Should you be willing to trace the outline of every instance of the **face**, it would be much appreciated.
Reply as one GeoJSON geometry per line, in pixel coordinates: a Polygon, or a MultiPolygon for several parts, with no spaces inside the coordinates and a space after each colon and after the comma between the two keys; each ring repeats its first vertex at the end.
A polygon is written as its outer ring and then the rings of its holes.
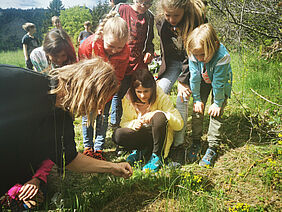
{"type": "Polygon", "coordinates": [[[149,103],[150,97],[151,99],[152,92],[152,88],[145,88],[141,85],[136,88],[135,89],[136,96],[138,97],[141,102],[145,103],[149,103]]]}
{"type": "Polygon", "coordinates": [[[29,32],[30,34],[34,34],[36,31],[36,27],[31,27],[33,28],[30,28],[29,32]]]}
{"type": "Polygon", "coordinates": [[[165,18],[167,21],[168,22],[173,26],[177,26],[180,21],[182,20],[184,14],[184,10],[183,8],[179,8],[177,9],[165,9],[164,12],[165,18]]]}
{"type": "Polygon", "coordinates": [[[113,55],[118,53],[122,51],[127,41],[126,39],[124,40],[120,40],[116,38],[115,38],[112,36],[105,36],[103,37],[104,41],[104,48],[107,54],[109,55],[113,55]]]}
{"type": "Polygon", "coordinates": [[[60,20],[56,20],[54,24],[56,28],[60,28],[61,27],[61,23],[60,20]]]}
{"type": "Polygon", "coordinates": [[[146,12],[152,5],[152,0],[134,0],[134,4],[135,3],[134,5],[136,10],[139,14],[142,14],[146,12]]]}
{"type": "Polygon", "coordinates": [[[48,56],[52,63],[53,63],[59,66],[62,66],[67,60],[68,59],[67,56],[66,52],[63,50],[57,54],[52,56],[53,55],[48,55],[48,56]]]}
{"type": "Polygon", "coordinates": [[[192,53],[199,62],[202,62],[207,63],[211,60],[212,56],[212,55],[207,57],[205,60],[205,54],[204,49],[194,49],[196,50],[192,51],[192,53]]]}

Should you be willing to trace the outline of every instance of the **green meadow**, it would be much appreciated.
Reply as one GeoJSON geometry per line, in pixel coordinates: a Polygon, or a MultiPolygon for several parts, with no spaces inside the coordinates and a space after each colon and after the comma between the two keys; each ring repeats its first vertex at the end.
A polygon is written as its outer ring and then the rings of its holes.
{"type": "MultiPolygon", "coordinates": [[[[233,89],[232,94],[224,113],[224,126],[223,139],[215,167],[203,168],[196,163],[190,164],[186,163],[183,167],[173,167],[169,165],[170,159],[157,173],[141,172],[142,161],[134,166],[134,173],[132,177],[126,180],[105,174],[96,174],[74,173],[67,170],[65,176],[60,175],[55,168],[49,177],[47,189],[47,198],[38,211],[103,211],[107,212],[134,211],[226,211],[282,211],[281,197],[282,185],[281,163],[282,159],[281,90],[281,59],[265,59],[257,52],[241,51],[243,52],[231,52],[233,76],[233,89]]],[[[8,64],[23,67],[25,66],[22,50],[11,52],[0,52],[0,63],[8,64]]],[[[117,157],[115,153],[115,146],[111,140],[112,131],[108,130],[107,137],[105,155],[107,159],[114,162],[125,161],[127,154],[117,157]]],[[[83,151],[81,123],[81,118],[77,117],[74,121],[77,147],[79,151],[83,151]]],[[[191,117],[188,122],[186,141],[186,148],[191,144],[191,117]]],[[[204,125],[203,146],[207,146],[206,137],[209,117],[206,113],[204,125]]],[[[191,114],[192,99],[190,99],[189,113],[191,114]]],[[[175,94],[171,93],[172,99],[174,99],[175,94]]]]}

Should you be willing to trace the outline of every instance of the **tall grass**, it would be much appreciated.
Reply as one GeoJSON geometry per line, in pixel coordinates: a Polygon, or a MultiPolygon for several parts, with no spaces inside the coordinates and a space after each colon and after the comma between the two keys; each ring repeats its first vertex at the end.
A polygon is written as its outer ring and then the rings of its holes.
{"type": "Polygon", "coordinates": [[[13,51],[1,51],[0,54],[0,64],[5,64],[14,65],[20,67],[25,67],[25,61],[24,57],[23,50],[19,49],[21,50],[13,51]]]}
{"type": "MultiPolygon", "coordinates": [[[[62,180],[54,174],[49,180],[47,198],[44,206],[45,210],[82,211],[216,211],[279,211],[279,194],[280,189],[277,182],[282,179],[276,174],[281,172],[281,155],[282,149],[278,134],[281,129],[281,107],[266,101],[250,90],[252,89],[269,100],[281,104],[280,80],[281,76],[281,60],[265,60],[256,53],[243,52],[239,53],[231,53],[233,75],[234,75],[232,96],[226,108],[225,115],[227,128],[225,132],[226,141],[222,147],[224,151],[220,153],[220,158],[216,163],[216,168],[202,168],[195,164],[189,164],[179,168],[164,167],[156,174],[140,172],[141,164],[134,166],[134,174],[130,179],[126,180],[105,174],[80,174],[68,172],[66,178],[62,180]],[[251,128],[263,128],[267,132],[272,131],[272,138],[273,142],[258,146],[246,144],[246,142],[251,135],[251,128]],[[58,190],[62,195],[56,198],[60,204],[55,204],[51,199],[58,190]],[[261,125],[258,121],[262,121],[266,124],[261,125]],[[244,145],[237,145],[239,141],[244,145]]],[[[0,63],[5,63],[24,66],[24,61],[22,51],[0,53],[0,63]]],[[[76,137],[79,141],[79,149],[82,149],[80,118],[74,121],[76,137]]],[[[121,161],[125,158],[115,158],[114,161],[121,161]]],[[[270,140],[266,137],[261,141],[265,142],[270,140]]],[[[254,138],[254,144],[258,143],[254,138]]]]}

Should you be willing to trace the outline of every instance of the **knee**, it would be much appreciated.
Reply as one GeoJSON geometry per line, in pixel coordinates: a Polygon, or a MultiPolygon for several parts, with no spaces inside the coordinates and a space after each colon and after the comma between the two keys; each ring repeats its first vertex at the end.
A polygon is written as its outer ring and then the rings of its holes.
{"type": "Polygon", "coordinates": [[[125,131],[124,128],[119,128],[115,130],[112,136],[112,138],[113,142],[117,144],[117,145],[121,145],[125,139],[126,141],[129,135],[128,132],[125,131]]]}
{"type": "Polygon", "coordinates": [[[156,112],[152,118],[151,122],[153,126],[158,126],[162,127],[166,126],[168,121],[165,115],[165,113],[161,112],[156,112]]]}

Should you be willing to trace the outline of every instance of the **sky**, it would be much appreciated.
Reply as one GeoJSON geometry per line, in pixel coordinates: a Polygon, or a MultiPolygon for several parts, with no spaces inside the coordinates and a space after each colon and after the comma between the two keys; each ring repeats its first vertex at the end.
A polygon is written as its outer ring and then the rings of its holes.
{"type": "MultiPolygon", "coordinates": [[[[29,9],[32,8],[46,8],[48,7],[51,0],[0,0],[0,8],[4,9],[9,8],[29,9]]],[[[93,7],[98,0],[62,0],[62,2],[65,8],[67,8],[79,5],[80,6],[86,6],[90,8],[94,8],[93,7]]]]}

